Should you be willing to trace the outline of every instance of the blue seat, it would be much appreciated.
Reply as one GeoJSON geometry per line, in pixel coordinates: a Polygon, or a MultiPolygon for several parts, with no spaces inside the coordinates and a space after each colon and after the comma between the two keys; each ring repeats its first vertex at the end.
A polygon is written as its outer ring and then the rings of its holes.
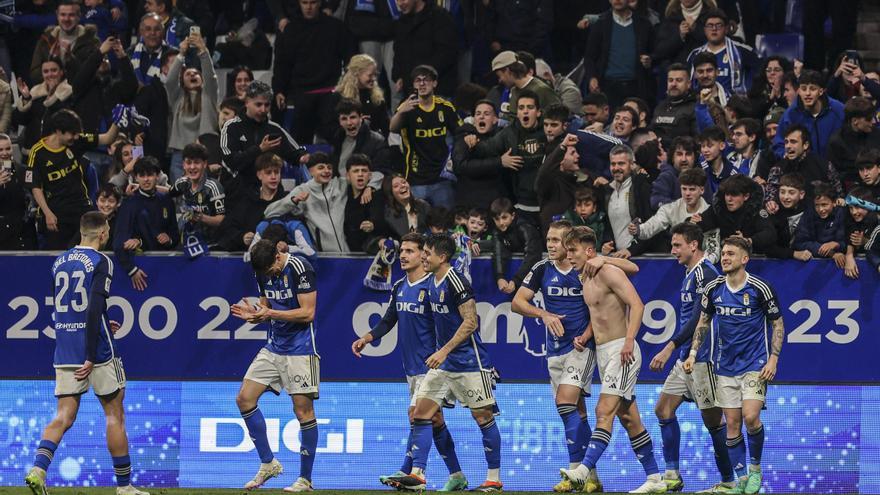
{"type": "Polygon", "coordinates": [[[756,36],[755,46],[757,55],[761,58],[765,58],[774,55],[782,56],[790,60],[798,59],[803,61],[804,44],[803,35],[792,33],[783,33],[781,34],[765,34],[756,36]]]}
{"type": "Polygon", "coordinates": [[[785,28],[786,32],[793,33],[798,33],[802,32],[803,18],[803,13],[804,9],[803,0],[788,0],[786,5],[785,28]]]}

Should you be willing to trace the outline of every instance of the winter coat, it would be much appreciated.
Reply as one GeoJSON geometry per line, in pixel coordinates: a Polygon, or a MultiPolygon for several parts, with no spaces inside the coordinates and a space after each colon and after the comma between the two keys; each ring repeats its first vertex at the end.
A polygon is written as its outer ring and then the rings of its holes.
{"type": "Polygon", "coordinates": [[[804,201],[801,201],[795,208],[789,209],[781,207],[769,219],[775,230],[777,237],[776,242],[765,250],[768,257],[782,259],[791,259],[795,250],[791,247],[795,231],[804,213],[804,201]]]}
{"type": "Polygon", "coordinates": [[[117,61],[118,77],[113,77],[109,74],[102,76],[97,75],[104,56],[98,51],[94,51],[85,61],[73,82],[75,92],[72,109],[79,115],[84,129],[90,132],[98,131],[102,120],[109,124],[113,108],[117,104],[131,104],[137,94],[139,88],[137,79],[128,56],[117,61]]]}
{"type": "Polygon", "coordinates": [[[773,142],[774,153],[781,158],[784,153],[784,135],[787,128],[793,125],[799,124],[803,125],[809,130],[811,141],[810,151],[825,158],[831,136],[844,124],[844,105],[839,101],[827,96],[822,96],[823,107],[819,114],[815,117],[803,107],[802,101],[799,97],[795,103],[786,110],[778,125],[777,132],[773,142]]]}
{"type": "Polygon", "coordinates": [[[839,246],[834,252],[845,252],[846,240],[844,236],[844,225],[845,209],[841,207],[835,207],[830,215],[824,219],[820,218],[813,208],[806,208],[795,232],[792,248],[796,250],[808,250],[815,256],[820,256],[819,251],[822,244],[829,242],[837,242],[839,246]]]}
{"type": "Polygon", "coordinates": [[[805,201],[810,205],[812,198],[814,183],[821,182],[830,184],[834,189],[838,197],[843,197],[843,189],[836,170],[830,162],[813,153],[809,153],[798,160],[782,159],[770,171],[765,189],[765,201],[778,201],[779,182],[782,176],[789,173],[798,173],[803,177],[805,184],[805,201]]]}
{"type": "Polygon", "coordinates": [[[496,229],[493,236],[494,246],[492,257],[496,282],[500,279],[507,279],[507,267],[511,258],[514,253],[523,253],[523,261],[516,273],[510,279],[518,289],[524,278],[529,272],[532,266],[541,259],[543,247],[543,240],[536,227],[524,219],[518,218],[510,225],[506,231],[501,232],[496,229]]]}
{"type": "MultiPolygon", "coordinates": [[[[371,130],[367,122],[363,121],[355,140],[355,145],[352,154],[358,153],[367,155],[371,161],[371,170],[386,170],[390,169],[390,150],[385,137],[379,133],[371,130]]],[[[346,137],[345,131],[341,128],[337,126],[337,130],[331,142],[334,151],[332,157],[333,163],[337,163],[337,169],[341,171],[345,170],[345,163],[339,163],[343,143],[346,137]]]]}
{"type": "Polygon", "coordinates": [[[654,111],[650,126],[661,141],[669,148],[675,138],[681,136],[692,136],[697,134],[695,111],[696,100],[694,94],[689,91],[679,99],[667,98],[658,104],[654,111]]]}
{"type": "Polygon", "coordinates": [[[71,107],[73,101],[74,87],[65,80],[59,83],[53,94],[49,95],[44,83],[38,84],[30,89],[31,100],[27,101],[20,98],[13,113],[13,125],[25,125],[24,133],[20,143],[23,149],[30,149],[44,134],[44,124],[46,119],[59,110],[71,107]]]}
{"type": "Polygon", "coordinates": [[[218,240],[221,248],[228,251],[242,251],[248,249],[243,240],[244,233],[256,232],[257,226],[263,218],[263,213],[269,204],[282,199],[286,193],[280,186],[271,200],[263,200],[260,196],[260,186],[240,190],[240,194],[231,199],[227,212],[218,230],[218,240]]]}
{"type": "Polygon", "coordinates": [[[439,78],[436,93],[440,95],[451,96],[457,86],[458,37],[454,21],[450,13],[431,2],[427,2],[422,11],[401,16],[394,24],[394,58],[392,77],[395,81],[403,79],[405,88],[411,88],[410,72],[417,66],[424,64],[432,66],[439,73],[439,78]]]}
{"type": "Polygon", "coordinates": [[[491,42],[499,42],[504,50],[526,51],[538,57],[546,50],[553,25],[554,2],[550,0],[492,0],[487,7],[486,30],[486,38],[491,42]]]}
{"type": "MultiPolygon", "coordinates": [[[[488,208],[492,201],[499,197],[507,195],[501,180],[502,168],[500,156],[491,156],[484,158],[478,158],[471,155],[470,149],[463,139],[466,135],[477,134],[476,128],[471,124],[463,124],[456,132],[452,156],[453,162],[453,170],[458,180],[456,187],[456,205],[462,206],[488,208]]],[[[483,140],[489,139],[496,135],[498,131],[497,127],[486,134],[478,136],[483,140]]]]}
{"type": "Polygon", "coordinates": [[[850,183],[857,181],[859,176],[855,161],[860,151],[871,148],[880,150],[880,128],[874,127],[867,134],[854,131],[850,125],[845,124],[833,134],[828,144],[827,157],[834,166],[843,182],[850,183]]]}
{"type": "Polygon", "coordinates": [[[512,150],[511,155],[523,157],[522,167],[516,171],[503,169],[502,176],[510,185],[510,189],[516,202],[526,206],[538,207],[538,199],[535,190],[535,182],[539,168],[543,161],[547,142],[540,119],[535,126],[529,129],[524,129],[518,120],[511,125],[507,126],[490,139],[479,142],[472,151],[472,156],[484,158],[499,157],[510,149],[512,150]]]}
{"type": "MultiPolygon", "coordinates": [[[[593,78],[597,78],[601,83],[609,63],[611,39],[614,20],[611,12],[607,11],[601,15],[598,21],[590,27],[588,40],[584,54],[584,77],[587,82],[593,78]]],[[[638,95],[646,98],[654,93],[653,82],[653,73],[642,65],[639,59],[640,55],[650,55],[654,44],[654,35],[653,28],[648,20],[634,13],[631,17],[635,32],[635,50],[632,55],[635,60],[635,77],[638,87],[638,95]]]]}
{"type": "MultiPolygon", "coordinates": [[[[74,78],[80,67],[93,52],[99,50],[100,42],[97,36],[97,28],[93,25],[81,26],[76,26],[77,37],[70,57],[64,60],[66,77],[70,79],[74,78]]],[[[42,63],[54,56],[60,56],[59,34],[61,30],[60,26],[54,25],[45,29],[38,42],[33,54],[30,70],[30,79],[32,85],[42,82],[42,63]]]]}
{"type": "Polygon", "coordinates": [[[702,215],[702,220],[696,224],[706,233],[715,229],[719,229],[720,239],[724,239],[741,231],[745,237],[751,239],[753,251],[763,253],[776,242],[776,232],[769,220],[767,212],[762,209],[762,188],[755,182],[748,200],[737,210],[733,212],[728,211],[724,198],[717,194],[711,206],[702,215]]]}
{"type": "MultiPolygon", "coordinates": [[[[653,213],[650,203],[650,198],[651,184],[647,175],[640,173],[632,173],[630,177],[632,181],[628,195],[629,214],[631,219],[639,218],[643,221],[651,217],[653,213]]],[[[635,238],[630,246],[617,246],[618,249],[628,249],[634,255],[638,255],[648,251],[655,245],[649,240],[643,242],[635,238]]],[[[609,185],[605,186],[604,203],[603,211],[607,212],[614,189],[609,185]]]]}

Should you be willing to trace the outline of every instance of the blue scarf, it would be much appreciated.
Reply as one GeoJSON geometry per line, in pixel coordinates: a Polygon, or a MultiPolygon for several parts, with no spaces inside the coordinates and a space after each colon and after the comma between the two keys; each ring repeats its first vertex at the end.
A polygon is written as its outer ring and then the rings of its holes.
{"type": "Polygon", "coordinates": [[[157,52],[153,60],[148,62],[151,55],[145,48],[141,38],[132,50],[131,63],[137,78],[140,84],[145,86],[150,84],[154,78],[161,74],[161,59],[167,45],[163,42],[163,44],[157,52]],[[150,64],[145,73],[141,69],[142,65],[150,64]]]}
{"type": "Polygon", "coordinates": [[[388,291],[392,289],[392,266],[396,258],[399,247],[399,243],[391,239],[385,239],[368,270],[363,282],[365,287],[375,290],[384,291],[388,291]]]}

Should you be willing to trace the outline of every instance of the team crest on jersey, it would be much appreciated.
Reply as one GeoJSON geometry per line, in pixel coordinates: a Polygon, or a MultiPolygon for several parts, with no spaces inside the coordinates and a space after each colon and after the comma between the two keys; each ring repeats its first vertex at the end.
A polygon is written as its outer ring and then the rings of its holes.
{"type": "Polygon", "coordinates": [[[73,152],[69,149],[66,150],[66,155],[69,159],[73,159],[74,157],[73,152]]]}
{"type": "Polygon", "coordinates": [[[439,297],[438,298],[440,303],[444,302],[445,295],[445,291],[441,290],[439,293],[439,297]]]}
{"type": "Polygon", "coordinates": [[[418,302],[423,302],[424,300],[425,295],[425,291],[426,290],[422,289],[419,291],[418,302]]]}
{"type": "Polygon", "coordinates": [[[444,114],[442,111],[440,112],[438,112],[438,119],[440,123],[444,123],[444,118],[445,120],[444,114]]]}
{"type": "Polygon", "coordinates": [[[167,208],[163,208],[163,217],[164,219],[168,219],[168,210],[167,208]]]}
{"type": "Polygon", "coordinates": [[[283,279],[283,283],[285,287],[288,287],[289,285],[289,280],[288,275],[284,275],[283,279]]]}
{"type": "Polygon", "coordinates": [[[200,204],[203,202],[203,197],[202,193],[198,193],[196,199],[197,203],[200,204]]]}
{"type": "Polygon", "coordinates": [[[529,154],[535,154],[539,151],[540,143],[536,140],[528,140],[523,146],[524,151],[529,154]]]}
{"type": "Polygon", "coordinates": [[[722,59],[722,62],[726,64],[729,63],[729,58],[726,52],[722,59]]]}
{"type": "Polygon", "coordinates": [[[743,295],[743,304],[747,306],[749,305],[750,298],[748,293],[747,293],[743,295]]]}

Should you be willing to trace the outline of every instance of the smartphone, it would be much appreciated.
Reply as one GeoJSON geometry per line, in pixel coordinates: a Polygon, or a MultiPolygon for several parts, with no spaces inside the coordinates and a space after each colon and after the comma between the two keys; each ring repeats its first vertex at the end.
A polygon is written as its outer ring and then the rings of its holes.
{"type": "Polygon", "coordinates": [[[282,136],[279,134],[270,134],[272,133],[268,134],[268,138],[271,140],[277,140],[281,138],[282,136]]]}
{"type": "Polygon", "coordinates": [[[857,50],[848,50],[845,52],[845,56],[852,64],[859,65],[860,61],[860,56],[857,50]]]}
{"type": "Polygon", "coordinates": [[[0,161],[0,170],[10,173],[12,173],[13,169],[13,162],[10,160],[4,160],[0,161]]]}
{"type": "Polygon", "coordinates": [[[136,160],[144,156],[144,151],[143,146],[138,146],[134,145],[136,146],[132,146],[132,160],[136,160]]]}
{"type": "Polygon", "coordinates": [[[190,29],[189,34],[192,35],[201,35],[200,28],[199,26],[195,25],[193,26],[191,26],[190,29]]]}

